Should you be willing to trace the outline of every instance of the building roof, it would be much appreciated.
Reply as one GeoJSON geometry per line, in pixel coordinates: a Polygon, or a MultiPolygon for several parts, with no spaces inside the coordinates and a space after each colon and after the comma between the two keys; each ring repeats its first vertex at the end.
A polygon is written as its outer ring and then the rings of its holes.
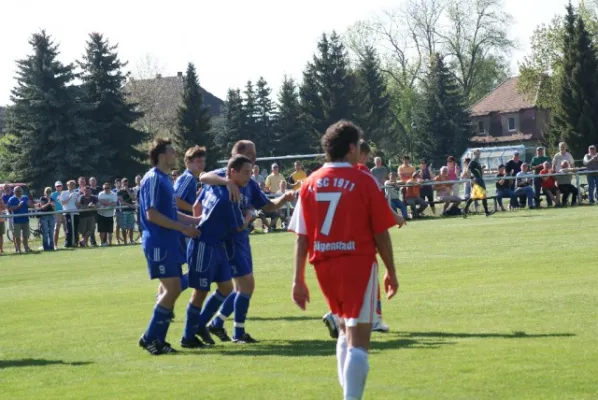
{"type": "MultiPolygon", "coordinates": [[[[183,90],[183,75],[180,71],[177,76],[163,77],[159,75],[152,79],[130,79],[127,83],[125,89],[136,102],[150,95],[153,100],[157,102],[156,106],[160,107],[166,113],[175,115],[177,108],[181,101],[181,94],[183,90]]],[[[210,108],[210,112],[213,117],[221,114],[224,101],[214,95],[200,86],[204,99],[204,104],[210,108]]]]}
{"type": "Polygon", "coordinates": [[[513,134],[505,136],[493,136],[487,135],[479,136],[475,136],[471,138],[471,142],[476,143],[484,144],[493,143],[500,143],[519,142],[523,141],[532,140],[533,136],[532,134],[526,134],[519,132],[513,134]]]}
{"type": "Polygon", "coordinates": [[[525,95],[519,92],[517,88],[518,77],[513,77],[504,81],[491,92],[476,103],[471,107],[470,116],[474,117],[487,115],[491,113],[510,113],[517,112],[523,109],[527,109],[536,107],[535,102],[527,100],[525,95]]]}

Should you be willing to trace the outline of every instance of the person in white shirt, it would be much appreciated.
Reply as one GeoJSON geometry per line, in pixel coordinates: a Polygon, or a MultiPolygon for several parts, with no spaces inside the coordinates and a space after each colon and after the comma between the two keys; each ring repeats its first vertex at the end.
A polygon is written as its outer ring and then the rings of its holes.
{"type": "Polygon", "coordinates": [[[567,147],[565,142],[559,142],[559,152],[553,157],[552,166],[555,173],[559,173],[562,167],[562,162],[567,161],[570,166],[574,166],[574,160],[572,155],[567,151],[567,147]]]}
{"type": "Polygon", "coordinates": [[[78,194],[76,191],[76,183],[73,179],[67,182],[67,191],[62,191],[59,199],[65,214],[66,234],[65,247],[68,248],[75,247],[78,242],[78,236],[79,214],[75,212],[79,209],[77,208],[78,194]]]}
{"type": "Polygon", "coordinates": [[[265,179],[260,173],[260,169],[258,165],[254,165],[253,168],[253,173],[251,177],[254,180],[259,184],[265,183],[265,179]]]}
{"type": "Polygon", "coordinates": [[[533,187],[533,178],[529,178],[528,176],[533,176],[533,174],[529,172],[529,168],[527,163],[523,163],[521,166],[521,171],[516,174],[516,184],[515,195],[518,197],[526,197],[528,205],[530,209],[535,208],[535,193],[533,187]]]}
{"type": "Polygon", "coordinates": [[[97,211],[98,215],[98,231],[100,235],[101,246],[105,247],[112,244],[112,234],[114,230],[114,207],[116,207],[118,203],[117,194],[112,192],[109,183],[104,183],[103,187],[103,191],[99,193],[98,200],[100,207],[97,211]]]}

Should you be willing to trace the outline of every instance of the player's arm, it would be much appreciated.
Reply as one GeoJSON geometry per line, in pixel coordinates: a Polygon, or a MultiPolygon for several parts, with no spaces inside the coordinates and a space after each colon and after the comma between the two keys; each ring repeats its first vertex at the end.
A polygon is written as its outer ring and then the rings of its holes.
{"type": "Polygon", "coordinates": [[[226,186],[230,196],[230,201],[240,201],[241,198],[239,189],[237,185],[225,177],[222,177],[217,174],[213,172],[203,173],[200,177],[200,182],[203,184],[208,184],[214,186],[226,186]]]}
{"type": "Polygon", "coordinates": [[[199,224],[201,218],[193,216],[190,216],[181,212],[177,211],[177,217],[178,221],[184,223],[182,224],[191,225],[195,225],[199,224]]]}
{"type": "Polygon", "coordinates": [[[278,210],[290,201],[292,201],[294,197],[294,193],[293,191],[289,191],[271,201],[268,201],[267,204],[260,208],[262,209],[266,212],[272,212],[278,210]]]}
{"type": "Polygon", "coordinates": [[[302,310],[306,310],[306,304],[310,302],[309,291],[305,282],[305,268],[308,252],[308,248],[307,237],[304,235],[297,235],[294,253],[294,273],[292,297],[294,301],[302,310]]]}
{"type": "Polygon", "coordinates": [[[176,221],[164,215],[154,208],[150,208],[146,213],[148,221],[164,228],[174,230],[182,233],[186,235],[193,238],[199,236],[200,232],[193,226],[188,225],[181,221],[176,221]]]}
{"type": "Polygon", "coordinates": [[[181,198],[180,197],[176,197],[176,201],[177,209],[192,213],[193,211],[193,205],[190,204],[181,198]]]}
{"type": "Polygon", "coordinates": [[[200,217],[202,213],[202,205],[200,200],[199,197],[198,197],[192,207],[193,211],[193,216],[196,217],[200,217]]]}
{"type": "Polygon", "coordinates": [[[175,198],[177,209],[182,210],[189,213],[193,213],[193,205],[186,201],[187,195],[190,190],[192,190],[192,187],[190,187],[193,177],[188,175],[181,179],[177,180],[174,187],[175,193],[175,198]]]}
{"type": "Polygon", "coordinates": [[[374,238],[377,250],[387,270],[384,279],[384,284],[387,294],[387,298],[390,299],[395,295],[398,289],[399,285],[396,273],[396,270],[393,257],[392,244],[388,230],[383,232],[375,235],[374,238]]]}

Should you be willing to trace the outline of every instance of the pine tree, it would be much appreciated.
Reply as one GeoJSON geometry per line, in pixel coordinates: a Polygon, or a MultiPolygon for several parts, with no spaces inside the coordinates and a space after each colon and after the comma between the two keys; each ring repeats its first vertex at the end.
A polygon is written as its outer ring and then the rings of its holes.
{"type": "Polygon", "coordinates": [[[183,82],[182,103],[177,109],[177,128],[173,136],[173,143],[175,148],[181,156],[191,147],[197,145],[206,147],[208,151],[208,168],[215,166],[215,160],[210,151],[214,146],[214,142],[211,131],[211,121],[209,108],[204,103],[203,95],[201,91],[195,67],[193,63],[189,63],[187,69],[183,82]]]}
{"type": "Polygon", "coordinates": [[[278,111],[275,129],[277,139],[276,144],[278,154],[302,154],[311,152],[313,147],[310,141],[313,137],[305,128],[302,119],[302,112],[297,89],[297,85],[293,79],[285,76],[278,96],[277,107],[278,111]]]}
{"type": "Polygon", "coordinates": [[[246,138],[244,132],[245,120],[245,116],[243,108],[243,100],[239,89],[229,89],[227,95],[223,112],[224,116],[224,122],[221,131],[216,133],[215,142],[216,147],[225,158],[230,154],[230,150],[236,141],[246,138]]]}
{"type": "Polygon", "coordinates": [[[300,94],[300,100],[301,114],[300,123],[305,128],[307,135],[306,141],[313,150],[320,150],[320,146],[319,139],[325,131],[327,127],[323,112],[322,103],[319,91],[315,67],[312,63],[308,63],[303,73],[303,80],[299,90],[300,94]]]}
{"type": "Polygon", "coordinates": [[[252,81],[248,81],[243,92],[243,111],[244,119],[243,132],[245,136],[244,139],[248,139],[255,142],[258,141],[258,109],[255,88],[252,81]]]}
{"type": "Polygon", "coordinates": [[[370,46],[366,46],[364,50],[363,57],[356,72],[356,97],[358,109],[356,120],[364,131],[367,138],[374,143],[376,147],[387,156],[397,153],[397,139],[390,107],[390,101],[387,91],[386,83],[380,69],[380,62],[374,48],[370,46]]]}
{"type": "Polygon", "coordinates": [[[11,135],[11,140],[6,142],[6,148],[1,152],[7,156],[2,160],[3,168],[19,179],[31,184],[36,189],[48,185],[58,178],[65,179],[97,172],[93,163],[93,150],[99,142],[94,137],[90,138],[80,117],[81,109],[77,103],[76,98],[78,91],[70,85],[75,77],[73,64],[64,65],[58,59],[58,47],[44,30],[32,35],[29,41],[34,53],[17,62],[17,86],[11,91],[11,99],[14,104],[11,108],[11,116],[7,130],[11,135]]]}
{"type": "Polygon", "coordinates": [[[442,165],[447,156],[462,154],[467,147],[472,133],[469,124],[463,96],[454,75],[448,68],[439,54],[435,54],[424,84],[422,107],[415,116],[416,124],[415,130],[419,137],[416,150],[419,156],[427,159],[429,164],[442,165]]]}
{"type": "Polygon", "coordinates": [[[256,85],[257,90],[256,95],[256,103],[257,113],[256,117],[257,129],[255,141],[256,147],[263,156],[271,156],[276,155],[276,145],[273,125],[276,117],[274,104],[271,99],[271,90],[263,77],[260,77],[256,85]]]}
{"type": "Polygon", "coordinates": [[[131,127],[143,114],[136,111],[137,105],[126,101],[126,95],[123,90],[126,80],[126,76],[122,69],[128,64],[120,61],[117,52],[117,45],[112,45],[100,33],[91,33],[86,44],[85,53],[78,64],[82,70],[81,79],[83,83],[81,87],[82,100],[85,106],[83,113],[87,121],[87,128],[98,142],[93,148],[93,154],[87,154],[88,160],[93,158],[98,167],[98,175],[102,178],[121,176],[131,176],[143,171],[145,158],[143,154],[138,150],[138,146],[147,139],[147,134],[131,127]]]}

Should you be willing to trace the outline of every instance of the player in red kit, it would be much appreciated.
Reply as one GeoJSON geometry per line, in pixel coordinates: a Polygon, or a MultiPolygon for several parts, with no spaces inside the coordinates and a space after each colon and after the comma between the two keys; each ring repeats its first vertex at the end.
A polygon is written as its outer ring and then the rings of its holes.
{"type": "Polygon", "coordinates": [[[340,121],[328,128],[322,139],[322,145],[326,153],[327,163],[304,181],[289,227],[297,236],[295,251],[295,271],[292,295],[294,302],[304,311],[309,300],[309,292],[305,282],[305,264],[309,254],[309,262],[313,264],[320,287],[332,312],[340,322],[340,332],[337,343],[338,377],[344,392],[344,400],[362,399],[369,367],[368,352],[375,312],[378,283],[376,256],[377,250],[387,269],[384,279],[384,285],[389,299],[395,295],[399,286],[393,261],[392,246],[388,230],[397,223],[374,177],[355,168],[359,154],[359,142],[363,132],[349,121],[340,121]]]}

